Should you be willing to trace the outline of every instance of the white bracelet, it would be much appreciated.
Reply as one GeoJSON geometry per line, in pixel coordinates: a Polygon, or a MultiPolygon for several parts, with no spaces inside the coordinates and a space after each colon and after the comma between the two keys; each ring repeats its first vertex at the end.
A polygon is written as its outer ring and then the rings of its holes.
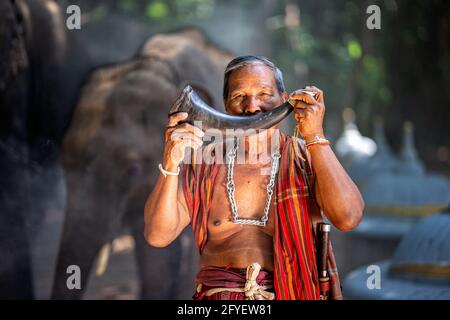
{"type": "Polygon", "coordinates": [[[159,167],[159,169],[164,176],[165,177],[167,177],[167,175],[178,176],[180,172],[180,167],[176,168],[178,169],[177,172],[174,172],[168,171],[163,168],[161,162],[158,167],[159,167]]]}

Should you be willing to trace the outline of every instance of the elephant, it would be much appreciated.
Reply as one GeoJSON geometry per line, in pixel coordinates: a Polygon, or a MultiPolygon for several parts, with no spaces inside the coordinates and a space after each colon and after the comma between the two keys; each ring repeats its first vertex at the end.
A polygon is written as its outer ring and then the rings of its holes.
{"type": "Polygon", "coordinates": [[[0,299],[33,299],[33,292],[30,247],[25,218],[31,207],[29,178],[28,159],[29,151],[27,137],[27,128],[24,121],[28,111],[28,103],[20,98],[26,90],[28,58],[26,53],[23,29],[20,13],[12,2],[2,1],[0,5],[0,142],[0,251],[4,260],[0,264],[0,299]]]}
{"type": "Polygon", "coordinates": [[[69,125],[82,85],[92,70],[106,64],[116,63],[131,58],[142,43],[152,33],[130,18],[116,17],[85,23],[76,33],[66,28],[64,1],[44,0],[0,0],[0,251],[6,255],[0,265],[0,299],[19,299],[48,298],[52,277],[51,260],[55,259],[62,223],[65,195],[61,187],[63,179],[60,149],[64,135],[69,125]],[[115,35],[131,30],[134,34],[129,40],[114,44],[114,51],[110,50],[115,35]],[[109,23],[107,29],[112,38],[103,37],[104,23],[109,23]],[[114,18],[114,26],[110,21],[114,18]]]}
{"type": "Polygon", "coordinates": [[[134,239],[136,260],[140,286],[140,299],[190,299],[194,288],[193,277],[198,262],[192,232],[188,229],[166,249],[154,248],[147,244],[144,238],[144,226],[143,215],[145,202],[159,174],[158,164],[161,160],[164,142],[164,135],[168,111],[185,84],[191,84],[209,104],[223,108],[221,93],[224,69],[231,56],[229,52],[211,42],[202,31],[195,28],[187,28],[167,33],[154,35],[145,42],[136,56],[128,61],[100,68],[92,73],[83,89],[67,132],[62,143],[61,154],[65,175],[67,194],[66,212],[52,292],[52,299],[81,299],[86,291],[89,275],[101,248],[127,229],[134,239]],[[81,289],[71,289],[67,287],[68,269],[73,264],[81,269],[81,289]]]}
{"type": "MultiPolygon", "coordinates": [[[[55,2],[40,0],[33,1],[19,0],[0,1],[0,166],[0,251],[4,254],[0,269],[0,299],[30,299],[34,298],[32,259],[31,254],[34,232],[42,221],[42,214],[35,198],[35,178],[41,174],[41,169],[54,162],[57,156],[56,147],[58,134],[63,131],[60,121],[53,121],[49,119],[64,117],[54,102],[59,99],[58,106],[64,106],[68,99],[60,99],[58,88],[60,75],[66,54],[66,36],[58,10],[54,10],[55,2]]],[[[62,96],[67,97],[68,90],[62,96]]]]}

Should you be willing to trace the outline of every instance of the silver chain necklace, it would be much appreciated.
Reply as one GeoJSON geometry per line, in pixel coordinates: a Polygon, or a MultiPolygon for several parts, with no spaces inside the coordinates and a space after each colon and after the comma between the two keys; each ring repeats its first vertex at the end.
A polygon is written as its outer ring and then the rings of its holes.
{"type": "Polygon", "coordinates": [[[243,219],[239,218],[236,204],[234,194],[235,190],[235,186],[233,178],[234,165],[236,154],[238,148],[237,141],[235,141],[233,150],[230,151],[227,155],[228,158],[227,185],[228,196],[230,201],[233,218],[233,223],[237,224],[262,226],[265,227],[268,220],[270,205],[276,176],[278,171],[280,154],[278,149],[272,155],[272,164],[270,178],[269,182],[266,187],[267,193],[266,201],[265,205],[264,212],[260,220],[252,219],[243,219]]]}

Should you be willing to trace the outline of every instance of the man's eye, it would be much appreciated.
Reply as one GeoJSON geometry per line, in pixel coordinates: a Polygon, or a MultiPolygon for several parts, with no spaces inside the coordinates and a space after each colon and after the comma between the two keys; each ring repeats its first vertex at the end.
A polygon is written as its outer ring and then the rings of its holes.
{"type": "Polygon", "coordinates": [[[242,94],[238,94],[233,97],[233,99],[242,98],[244,97],[244,94],[240,93],[242,94]]]}

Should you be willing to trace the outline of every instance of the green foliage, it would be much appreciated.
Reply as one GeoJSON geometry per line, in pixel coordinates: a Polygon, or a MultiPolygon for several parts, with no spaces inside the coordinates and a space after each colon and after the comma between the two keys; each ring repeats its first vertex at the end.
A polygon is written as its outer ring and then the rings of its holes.
{"type": "Polygon", "coordinates": [[[214,9],[215,4],[215,0],[175,0],[176,8],[179,18],[187,22],[192,19],[205,19],[209,18],[212,14],[214,9]]]}
{"type": "Polygon", "coordinates": [[[122,10],[126,12],[131,12],[136,11],[137,7],[137,1],[135,0],[120,0],[118,4],[118,7],[122,10]]]}
{"type": "Polygon", "coordinates": [[[369,99],[373,101],[379,101],[386,105],[391,101],[392,95],[389,88],[387,86],[387,79],[385,71],[384,61],[382,58],[369,55],[365,55],[363,59],[362,68],[359,79],[361,85],[361,89],[364,95],[369,99]]]}
{"type": "Polygon", "coordinates": [[[168,9],[167,4],[163,1],[151,1],[147,6],[146,11],[146,15],[150,18],[159,19],[163,19],[167,17],[168,13],[168,9]]]}
{"type": "MultiPolygon", "coordinates": [[[[392,92],[388,85],[388,76],[385,59],[375,38],[375,32],[370,33],[365,30],[366,7],[358,1],[344,0],[336,0],[332,4],[328,3],[311,1],[295,1],[301,13],[300,24],[294,28],[285,25],[272,32],[272,40],[274,49],[274,60],[278,62],[283,70],[288,70],[285,74],[286,81],[289,88],[294,89],[310,84],[316,85],[324,90],[327,105],[328,121],[339,121],[341,112],[345,107],[350,107],[356,110],[360,127],[365,133],[370,133],[371,124],[371,117],[380,110],[387,109],[392,100],[392,92]]],[[[287,5],[292,5],[292,1],[279,1],[279,12],[286,12],[287,5]]]]}
{"type": "Polygon", "coordinates": [[[362,54],[362,50],[360,44],[355,40],[350,40],[347,44],[347,49],[349,56],[353,59],[358,59],[360,58],[362,54]]]}

